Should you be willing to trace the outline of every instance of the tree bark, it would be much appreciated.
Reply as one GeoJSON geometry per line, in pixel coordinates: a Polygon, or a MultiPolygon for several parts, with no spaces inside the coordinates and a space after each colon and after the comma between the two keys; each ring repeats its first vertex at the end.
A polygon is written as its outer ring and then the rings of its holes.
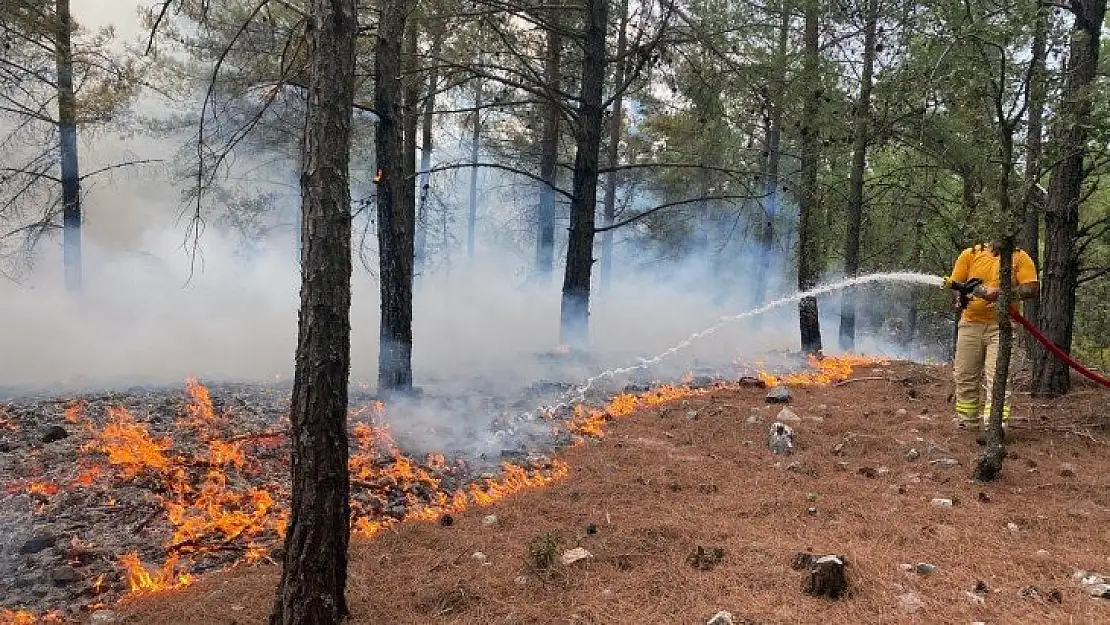
{"type": "Polygon", "coordinates": [[[544,78],[554,91],[549,92],[547,101],[543,105],[544,115],[542,123],[540,173],[543,184],[540,189],[537,219],[535,269],[538,282],[547,285],[552,279],[554,260],[555,208],[554,203],[560,128],[561,106],[555,94],[561,83],[562,36],[557,26],[547,31],[544,78]]]}
{"type": "MultiPolygon", "coordinates": [[[[615,169],[619,163],[619,151],[623,120],[623,92],[619,92],[615,95],[612,114],[610,118],[609,141],[607,148],[607,165],[614,169],[607,175],[603,204],[603,226],[608,227],[614,223],[616,195],[620,172],[615,169]]],[[[627,47],[628,0],[620,0],[620,17],[617,48],[617,56],[619,60],[616,65],[614,83],[616,89],[621,89],[625,79],[626,62],[623,58],[627,47]]],[[[608,229],[602,233],[600,274],[601,272],[600,288],[603,292],[608,290],[612,276],[613,231],[608,229]]]]}
{"type": "MultiPolygon", "coordinates": [[[[816,235],[812,232],[811,219],[818,211],[818,181],[817,177],[819,141],[818,117],[821,92],[818,87],[819,53],[819,5],[817,0],[805,0],[805,10],[803,80],[807,88],[803,106],[803,118],[801,126],[801,187],[802,195],[799,205],[798,246],[798,289],[803,292],[815,287],[818,273],[818,256],[816,235]]],[[[807,354],[816,354],[822,350],[822,344],[817,301],[815,297],[805,297],[799,303],[799,319],[802,351],[807,354]]]]}
{"type": "Polygon", "coordinates": [[[58,79],[57,87],[59,118],[58,123],[60,146],[60,166],[63,212],[63,261],[65,287],[71,291],[79,291],[82,286],[82,253],[81,236],[82,216],[80,200],[80,180],[76,120],[76,100],[74,88],[71,35],[73,27],[69,0],[56,0],[56,31],[55,54],[58,79]]]}
{"type": "MultiPolygon", "coordinates": [[[[774,227],[780,196],[781,135],[785,92],[785,81],[783,75],[785,71],[790,19],[789,8],[784,0],[780,4],[781,17],[775,58],[778,71],[773,84],[770,103],[770,127],[767,135],[763,198],[763,227],[758,238],[759,248],[757,252],[759,260],[759,268],[754,278],[753,293],[754,304],[762,304],[767,296],[767,283],[770,271],[772,252],[775,234],[774,227]]],[[[752,323],[757,325],[762,317],[756,317],[752,323]]]]}
{"type": "Polygon", "coordinates": [[[472,135],[471,140],[471,164],[469,188],[469,197],[467,231],[467,257],[472,264],[475,258],[478,172],[481,130],[481,112],[483,93],[483,85],[479,79],[475,84],[475,100],[472,135]]]}
{"type": "MultiPolygon", "coordinates": [[[[999,343],[992,391],[990,399],[991,408],[986,431],[985,448],[978,461],[972,477],[978,481],[987,482],[994,480],[1001,471],[1005,454],[1002,425],[1012,347],[1012,327],[1008,312],[1012,298],[1012,278],[1013,236],[1004,236],[1000,253],[1000,265],[999,274],[1001,293],[997,303],[997,317],[999,329],[999,343]]],[[[1008,175],[1004,175],[1002,184],[1008,186],[1008,175]]],[[[1004,216],[1010,210],[1007,206],[1002,208],[1004,216]]]]}
{"type": "Polygon", "coordinates": [[[1006,234],[1001,239],[999,278],[1000,290],[996,313],[999,330],[999,345],[996,358],[994,378],[990,400],[991,408],[988,420],[985,443],[986,447],[979,459],[972,476],[979,481],[992,481],[1000,473],[1005,455],[1003,435],[1003,419],[1012,350],[1012,328],[1009,314],[1010,304],[1013,300],[1013,261],[1015,220],[1013,215],[1011,195],[1011,181],[1014,171],[1014,124],[1005,120],[1002,105],[997,103],[997,123],[999,127],[1001,174],[999,178],[996,195],[1006,234]]]}
{"type": "Polygon", "coordinates": [[[355,41],[358,28],[355,0],[315,0],[306,35],[311,51],[311,73],[302,175],[302,218],[301,297],[295,372],[290,413],[292,450],[292,490],[291,515],[285,539],[282,576],[270,621],[271,625],[339,623],[349,614],[345,594],[350,523],[347,419],[350,352],[351,260],[351,207],[349,185],[349,159],[355,75],[355,41]]]}
{"type": "MultiPolygon", "coordinates": [[[[859,99],[856,106],[853,147],[853,160],[850,178],[850,190],[846,223],[845,256],[845,277],[852,277],[858,275],[861,227],[864,199],[864,180],[869,133],[871,98],[876,41],[876,28],[878,17],[878,0],[867,0],[864,34],[863,63],[859,99]]],[[[855,347],[856,305],[856,289],[851,288],[844,290],[841,301],[841,313],[839,333],[839,345],[842,350],[851,352],[855,347]]]]}
{"type": "Polygon", "coordinates": [[[588,339],[589,302],[593,256],[596,202],[602,122],[602,94],[605,75],[606,53],[605,49],[608,9],[608,0],[584,0],[585,25],[583,43],[582,77],[571,207],[571,220],[561,305],[560,328],[560,339],[563,344],[584,345],[588,339]]]}
{"type": "Polygon", "coordinates": [[[412,0],[383,0],[380,9],[377,47],[375,57],[375,109],[380,115],[376,130],[376,151],[378,166],[384,173],[378,187],[377,206],[381,304],[378,386],[379,393],[412,390],[412,300],[415,216],[412,204],[405,199],[412,196],[412,181],[404,176],[411,166],[406,164],[402,94],[398,86],[401,76],[401,53],[406,19],[412,8],[412,0]]]}
{"type": "MultiPolygon", "coordinates": [[[[1071,4],[1075,17],[1057,132],[1061,159],[1052,171],[1045,214],[1045,243],[1040,315],[1041,328],[1045,335],[1066,353],[1070,353],[1074,327],[1075,294],[1079,275],[1079,250],[1077,245],[1080,201],[1085,177],[1084,167],[1085,153],[1092,108],[1090,89],[1096,77],[1101,29],[1106,9],[1106,0],[1073,0],[1071,4]]],[[[1069,367],[1039,346],[1034,351],[1032,391],[1039,395],[1062,395],[1070,389],[1069,367]]]]}
{"type": "MultiPolygon", "coordinates": [[[[1030,191],[1027,195],[1021,235],[1021,247],[1032,257],[1038,270],[1041,266],[1040,257],[1040,221],[1045,201],[1035,187],[1039,184],[1043,142],[1043,116],[1046,98],[1046,67],[1047,37],[1050,9],[1042,5],[1039,9],[1031,49],[1031,73],[1028,91],[1028,105],[1026,139],[1026,185],[1030,191]]],[[[1029,300],[1023,304],[1023,314],[1034,326],[1039,326],[1039,301],[1029,300]]],[[[1031,354],[1035,347],[1036,341],[1031,334],[1023,333],[1026,340],[1026,353],[1031,354]]]]}

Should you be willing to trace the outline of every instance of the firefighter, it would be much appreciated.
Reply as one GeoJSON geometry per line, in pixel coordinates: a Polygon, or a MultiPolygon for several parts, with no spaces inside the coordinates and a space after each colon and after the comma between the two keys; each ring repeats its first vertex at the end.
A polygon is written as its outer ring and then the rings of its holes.
{"type": "MultiPolygon", "coordinates": [[[[999,338],[996,307],[995,303],[1000,294],[1000,243],[996,241],[967,248],[958,257],[945,287],[954,282],[963,283],[976,278],[982,281],[961,314],[958,325],[953,371],[955,386],[956,423],[961,427],[970,430],[985,429],[989,418],[999,338]]],[[[1024,250],[1014,249],[1012,257],[1013,298],[1019,301],[1039,297],[1039,283],[1034,261],[1024,250]]],[[[1003,409],[1003,427],[1010,417],[1009,393],[1007,389],[1007,399],[1003,409]]]]}

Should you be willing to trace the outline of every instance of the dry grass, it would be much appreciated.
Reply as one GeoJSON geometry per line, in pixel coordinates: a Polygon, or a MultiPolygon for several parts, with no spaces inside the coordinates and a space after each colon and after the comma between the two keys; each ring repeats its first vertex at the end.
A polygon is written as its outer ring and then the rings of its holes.
{"type": "MultiPolygon", "coordinates": [[[[563,453],[572,470],[567,480],[458,517],[451,527],[414,522],[352,547],[348,592],[353,623],[701,623],[718,610],[730,610],[739,622],[762,623],[969,623],[1110,623],[1110,601],[1088,598],[1069,578],[1078,569],[1110,571],[1110,492],[1107,488],[1110,447],[1108,430],[1086,430],[1091,436],[1069,433],[1067,423],[1105,423],[1110,392],[1086,389],[1060,401],[1018,397],[1011,454],[997,483],[970,482],[971,464],[979,450],[971,436],[952,427],[945,402],[949,387],[946,369],[897,364],[876,375],[910,382],[870,380],[839,387],[796,389],[790,408],[805,419],[796,424],[798,451],[784,460],[769,453],[763,439],[778,407],[766,409],[759,389],[730,390],[661,406],[618,421],[603,441],[563,453]],[[790,569],[793,555],[804,550],[845,555],[853,596],[838,602],[809,598],[800,591],[805,573],[790,569]],[[566,547],[583,546],[594,555],[588,560],[539,572],[529,563],[528,544],[545,532],[557,532],[566,547]],[[724,549],[723,559],[707,571],[690,566],[686,559],[698,546],[724,549]],[[962,465],[950,469],[930,464],[929,443],[947,448],[962,465]],[[900,563],[930,562],[939,568],[932,576],[902,572],[900,563]],[[900,606],[899,595],[915,591],[923,604],[915,614],[900,606]],[[981,579],[991,589],[980,606],[966,595],[981,579]],[[929,505],[934,497],[955,498],[956,506],[946,510],[929,505]],[[746,424],[752,406],[764,410],[762,424],[746,424]],[[1060,476],[1062,461],[1076,465],[1076,476],[1060,476]],[[887,468],[871,479],[859,473],[861,467],[887,468]],[[1039,588],[1040,598],[1022,598],[1019,588],[1039,588]],[[916,461],[904,457],[911,446],[923,453],[916,461]],[[494,527],[481,523],[488,513],[499,517],[494,527]],[[471,557],[478,550],[489,558],[485,565],[471,557]],[[1053,589],[1062,593],[1059,603],[1046,598],[1053,589]]],[[[120,606],[131,623],[262,623],[269,609],[279,571],[272,567],[239,569],[205,578],[187,590],[133,599],[120,606]]]]}

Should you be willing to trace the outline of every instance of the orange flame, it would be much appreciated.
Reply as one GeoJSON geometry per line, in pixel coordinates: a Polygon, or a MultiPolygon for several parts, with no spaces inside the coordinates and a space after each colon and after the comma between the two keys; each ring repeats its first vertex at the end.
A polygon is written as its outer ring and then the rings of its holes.
{"type": "MultiPolygon", "coordinates": [[[[245,553],[241,561],[254,562],[266,557],[268,543],[285,535],[290,512],[278,506],[275,498],[285,494],[272,485],[245,488],[232,486],[242,481],[239,472],[248,464],[241,439],[223,439],[213,435],[219,424],[208,389],[191,377],[185,382],[190,399],[181,425],[191,425],[206,434],[207,456],[200,460],[173,454],[171,440],[155,438],[144,424],[138,424],[124,407],[109,409],[109,421],[100,432],[88,422],[94,439],[84,448],[104,453],[125,479],[144,473],[160,478],[169,494],[161,501],[174,532],[166,545],[171,554],[160,569],[147,569],[134,552],[118,558],[132,592],[150,592],[188,585],[191,581],[187,571],[189,553],[206,550],[206,544],[242,544],[245,553]],[[196,466],[208,467],[199,486],[190,479],[196,466]]],[[[351,418],[368,417],[371,422],[357,421],[351,430],[356,448],[349,461],[350,476],[356,488],[370,488],[374,492],[403,492],[404,514],[399,518],[370,514],[356,505],[352,529],[357,536],[370,537],[403,521],[433,521],[477,507],[485,507],[521,491],[544,487],[569,475],[569,465],[558,459],[531,468],[502,462],[503,475],[495,479],[485,479],[448,492],[443,486],[444,478],[457,472],[442,454],[430,454],[422,465],[401,452],[387,426],[375,423],[385,413],[386,405],[378,401],[353,411],[351,418]]],[[[711,392],[715,389],[694,389],[681,385],[665,385],[639,395],[619,394],[598,409],[577,405],[566,427],[582,442],[586,436],[603,437],[610,421],[633,414],[637,409],[711,392]]],[[[853,366],[878,362],[868,357],[843,356],[809,360],[814,370],[778,378],[761,370],[759,376],[770,384],[819,384],[849,376],[853,366]]],[[[88,485],[98,478],[99,465],[85,468],[72,483],[88,485]]],[[[67,411],[67,420],[80,421],[80,411],[74,403],[67,411]]]]}
{"type": "Polygon", "coordinates": [[[200,431],[206,431],[216,420],[216,416],[208,389],[192,377],[187,377],[186,382],[186,390],[190,400],[186,408],[187,418],[181,421],[182,425],[192,427],[200,431]]]}
{"type": "Polygon", "coordinates": [[[78,423],[82,420],[86,404],[85,400],[75,400],[77,401],[70,402],[64,410],[64,417],[67,422],[74,424],[78,423]]]}
{"type": "Polygon", "coordinates": [[[120,466],[125,478],[134,477],[146,470],[163,471],[170,467],[170,460],[164,453],[172,447],[170,439],[154,439],[145,425],[136,423],[127,409],[123,407],[113,407],[108,409],[110,420],[96,438],[89,444],[89,448],[107,454],[109,463],[120,466]]]}
{"type": "Polygon", "coordinates": [[[775,376],[762,370],[757,373],[758,377],[770,387],[785,384],[797,386],[808,386],[828,384],[845,380],[850,376],[855,367],[876,364],[888,364],[885,360],[867,356],[847,354],[818,358],[813,355],[807,355],[807,361],[812,370],[799,372],[780,377],[775,376]]]}
{"type": "Polygon", "coordinates": [[[148,570],[142,563],[137,554],[132,552],[123,555],[118,558],[119,565],[125,569],[128,587],[131,592],[149,592],[186,587],[193,581],[187,573],[179,573],[175,571],[178,561],[178,556],[173,555],[165,562],[160,570],[148,570]]]}
{"type": "Polygon", "coordinates": [[[0,609],[0,622],[9,625],[37,625],[38,619],[35,614],[25,611],[14,611],[6,609],[0,609]]]}

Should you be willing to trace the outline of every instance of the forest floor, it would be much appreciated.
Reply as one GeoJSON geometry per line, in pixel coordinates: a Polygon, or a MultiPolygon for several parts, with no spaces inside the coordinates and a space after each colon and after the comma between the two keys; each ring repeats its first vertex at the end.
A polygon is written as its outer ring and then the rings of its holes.
{"type": "MultiPolygon", "coordinates": [[[[767,446],[767,433],[783,406],[765,404],[765,389],[733,387],[645,408],[610,423],[604,437],[559,452],[570,468],[567,478],[455,516],[454,523],[406,522],[351,545],[348,593],[352,623],[704,623],[719,611],[730,611],[734,623],[909,622],[954,623],[1110,623],[1110,599],[1093,598],[1076,578],[1077,571],[1110,572],[1110,391],[1079,383],[1069,396],[1053,400],[1016,395],[1008,457],[999,480],[985,485],[969,480],[979,449],[972,435],[954,427],[947,399],[951,389],[948,367],[897,363],[856,371],[847,385],[794,388],[787,408],[797,417],[795,454],[776,457],[767,446]],[[808,597],[802,590],[806,572],[791,568],[796,553],[844,555],[851,595],[838,601],[808,597]],[[724,550],[719,560],[692,567],[689,556],[699,548],[724,550]],[[591,556],[564,566],[559,556],[577,546],[591,556]],[[545,555],[556,562],[541,570],[545,555]]],[[[129,597],[111,608],[119,622],[161,624],[264,623],[280,572],[274,565],[246,565],[201,577],[190,588],[129,597]]]]}

